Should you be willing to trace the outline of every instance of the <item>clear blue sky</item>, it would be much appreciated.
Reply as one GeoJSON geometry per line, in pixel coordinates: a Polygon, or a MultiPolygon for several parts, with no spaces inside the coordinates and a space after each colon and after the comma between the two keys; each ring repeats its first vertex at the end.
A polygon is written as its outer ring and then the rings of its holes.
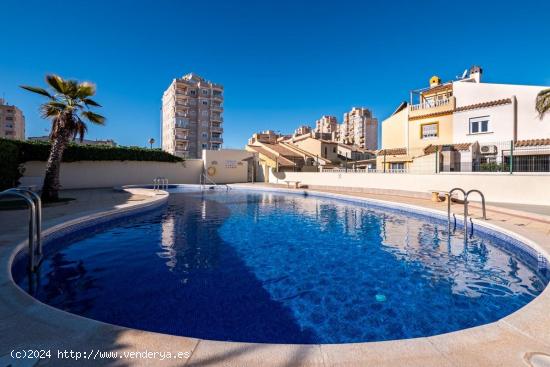
{"type": "Polygon", "coordinates": [[[436,73],[445,80],[453,78],[472,64],[482,65],[486,82],[550,85],[550,1],[378,1],[175,1],[47,1],[3,0],[0,27],[0,95],[23,109],[27,119],[27,136],[44,135],[49,124],[41,119],[38,113],[40,98],[18,88],[20,84],[42,85],[44,74],[54,72],[66,77],[94,81],[98,87],[97,100],[105,106],[100,110],[108,119],[106,127],[90,127],[88,138],[112,138],[122,145],[145,145],[149,137],[159,138],[160,98],[172,79],[192,71],[225,86],[225,147],[242,147],[253,132],[268,128],[289,132],[302,123],[312,124],[322,114],[336,115],[340,122],[343,113],[353,106],[369,106],[381,122],[403,100],[407,99],[409,90],[425,86],[430,76],[436,73]]]}

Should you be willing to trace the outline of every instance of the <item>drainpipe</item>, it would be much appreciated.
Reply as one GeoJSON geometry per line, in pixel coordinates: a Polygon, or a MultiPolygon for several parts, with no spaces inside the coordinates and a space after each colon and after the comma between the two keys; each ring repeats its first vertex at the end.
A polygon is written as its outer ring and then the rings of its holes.
{"type": "Polygon", "coordinates": [[[517,140],[518,120],[517,116],[518,112],[517,103],[517,99],[515,95],[514,94],[511,98],[513,111],[513,141],[516,142],[517,140]]]}

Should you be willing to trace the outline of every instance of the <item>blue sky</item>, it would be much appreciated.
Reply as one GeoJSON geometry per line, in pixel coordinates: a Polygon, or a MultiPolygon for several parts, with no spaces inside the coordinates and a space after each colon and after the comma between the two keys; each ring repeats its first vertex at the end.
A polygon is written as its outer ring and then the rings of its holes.
{"type": "Polygon", "coordinates": [[[119,144],[146,146],[149,136],[159,140],[160,98],[172,79],[192,71],[225,86],[224,138],[226,147],[242,147],[253,132],[269,128],[289,133],[301,123],[311,124],[323,114],[336,115],[341,122],[343,113],[353,106],[370,107],[381,122],[401,101],[407,99],[409,90],[425,86],[430,76],[436,74],[445,80],[453,78],[472,64],[482,65],[486,82],[550,85],[550,67],[549,28],[550,1],[463,1],[459,2],[421,1],[193,1],[46,1],[2,0],[0,67],[0,95],[24,110],[27,121],[27,136],[44,135],[49,124],[41,119],[38,113],[40,98],[18,88],[20,84],[42,85],[44,74],[53,72],[67,77],[93,81],[98,85],[97,100],[105,106],[99,111],[108,118],[106,127],[90,127],[88,138],[114,138],[119,144]]]}

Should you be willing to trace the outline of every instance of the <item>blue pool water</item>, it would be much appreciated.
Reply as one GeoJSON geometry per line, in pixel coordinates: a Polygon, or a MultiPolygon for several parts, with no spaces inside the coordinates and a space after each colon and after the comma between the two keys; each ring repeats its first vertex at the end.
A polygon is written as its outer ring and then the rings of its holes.
{"type": "MultiPolygon", "coordinates": [[[[82,230],[58,239],[46,246],[47,252],[33,295],[43,302],[70,312],[106,322],[144,330],[216,340],[282,343],[338,343],[376,341],[427,336],[453,331],[495,321],[515,311],[541,293],[548,281],[546,270],[537,269],[536,262],[510,252],[495,239],[476,234],[465,246],[461,229],[448,237],[446,224],[435,219],[331,199],[233,190],[229,192],[195,192],[171,195],[167,206],[147,213],[82,230]]],[[[14,267],[14,278],[26,290],[30,282],[22,269],[23,258],[14,267]]]]}

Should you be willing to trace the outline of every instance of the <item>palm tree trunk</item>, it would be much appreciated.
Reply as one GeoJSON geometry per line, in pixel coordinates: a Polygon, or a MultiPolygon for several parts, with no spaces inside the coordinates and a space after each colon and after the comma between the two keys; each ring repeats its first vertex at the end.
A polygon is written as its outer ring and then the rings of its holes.
{"type": "Polygon", "coordinates": [[[52,143],[49,157],[47,162],[41,197],[43,201],[47,202],[56,201],[59,199],[58,193],[60,186],[59,180],[61,160],[62,160],[63,152],[69,140],[69,136],[65,133],[60,133],[52,143]]]}

